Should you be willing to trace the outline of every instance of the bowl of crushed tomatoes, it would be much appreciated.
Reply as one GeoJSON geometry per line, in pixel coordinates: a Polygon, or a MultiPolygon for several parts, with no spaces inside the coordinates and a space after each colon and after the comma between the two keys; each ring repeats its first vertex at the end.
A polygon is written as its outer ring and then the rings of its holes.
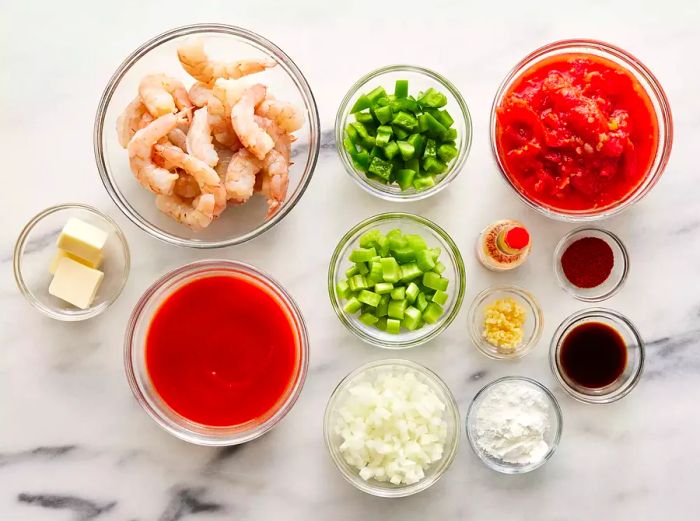
{"type": "Polygon", "coordinates": [[[555,219],[575,222],[596,220],[616,214],[638,201],[654,186],[664,171],[672,148],[673,126],[669,102],[659,82],[647,67],[626,51],[609,44],[593,40],[565,40],[549,44],[530,53],[509,72],[496,94],[492,108],[490,128],[492,149],[497,163],[506,181],[527,204],[547,216],[555,219]]]}

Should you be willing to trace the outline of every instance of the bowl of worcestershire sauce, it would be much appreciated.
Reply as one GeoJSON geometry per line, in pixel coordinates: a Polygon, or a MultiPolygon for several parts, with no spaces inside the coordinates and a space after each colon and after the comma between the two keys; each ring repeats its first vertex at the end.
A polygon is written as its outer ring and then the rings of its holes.
{"type": "Polygon", "coordinates": [[[151,418],[168,432],[190,443],[218,446],[239,444],[261,436],[279,422],[291,409],[301,392],[308,366],[308,335],[302,315],[290,295],[272,278],[250,265],[229,260],[204,260],[185,265],[166,274],[148,288],[132,312],[125,338],[125,370],[134,396],[151,418]]]}
{"type": "Polygon", "coordinates": [[[550,348],[550,365],[554,374],[564,389],[574,398],[587,403],[609,403],[620,399],[629,394],[639,381],[643,370],[645,354],[644,343],[636,328],[628,318],[613,310],[601,308],[591,308],[575,313],[564,320],[555,333],[550,348]]]}

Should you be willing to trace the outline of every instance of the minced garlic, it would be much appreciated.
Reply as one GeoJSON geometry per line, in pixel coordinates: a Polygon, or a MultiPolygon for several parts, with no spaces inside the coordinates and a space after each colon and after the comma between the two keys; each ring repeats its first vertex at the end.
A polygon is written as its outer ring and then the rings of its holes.
{"type": "Polygon", "coordinates": [[[499,349],[507,352],[515,350],[521,343],[524,335],[523,327],[526,319],[526,311],[514,298],[506,298],[496,300],[486,306],[484,310],[483,337],[486,341],[499,349]]]}

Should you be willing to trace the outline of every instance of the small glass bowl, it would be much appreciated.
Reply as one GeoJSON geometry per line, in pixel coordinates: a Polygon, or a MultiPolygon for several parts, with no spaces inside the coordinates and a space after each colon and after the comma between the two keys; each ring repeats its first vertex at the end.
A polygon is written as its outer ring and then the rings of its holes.
{"type": "Polygon", "coordinates": [[[563,424],[563,419],[561,409],[554,395],[542,384],[533,379],[525,377],[508,376],[496,380],[483,387],[475,396],[468,410],[466,420],[466,432],[471,447],[475,453],[484,464],[491,469],[504,474],[523,474],[534,470],[545,464],[554,454],[559,445],[563,424]],[[476,432],[476,414],[481,404],[490,391],[499,385],[508,382],[520,382],[535,387],[543,393],[549,403],[550,421],[549,429],[545,439],[549,447],[547,454],[540,461],[527,464],[507,463],[488,454],[478,446],[476,432]]]}
{"type": "Polygon", "coordinates": [[[339,318],[346,328],[362,340],[374,346],[389,349],[405,349],[423,344],[436,337],[449,326],[456,316],[462,304],[466,283],[466,278],[464,264],[458,248],[454,242],[444,230],[430,220],[409,213],[384,213],[369,218],[361,222],[346,233],[337,245],[330,262],[328,276],[328,290],[332,305],[339,318]],[[397,227],[403,232],[422,235],[429,247],[440,247],[442,251],[440,259],[446,267],[441,276],[448,278],[450,282],[447,292],[449,296],[447,302],[443,305],[444,313],[435,324],[426,324],[421,328],[414,331],[402,330],[400,334],[391,334],[362,323],[356,315],[349,316],[343,309],[344,303],[337,295],[336,286],[344,278],[344,271],[353,264],[348,260],[350,252],[359,246],[359,237],[373,228],[385,233],[397,227]]]}
{"type": "Polygon", "coordinates": [[[141,45],[118,67],[103,92],[95,119],[93,139],[94,152],[101,179],[108,193],[122,212],[137,226],[153,237],[176,245],[197,248],[215,248],[239,244],[256,237],[282,220],[298,202],[309,184],[318,158],[320,143],[320,124],[316,104],[308,83],[295,63],[276,45],[253,32],[237,27],[220,24],[196,24],[173,29],[161,34],[141,45]],[[258,80],[269,86],[272,94],[301,108],[305,118],[304,126],[294,134],[297,138],[292,147],[293,164],[289,170],[289,186],[286,200],[271,219],[266,219],[266,205],[262,197],[254,197],[244,205],[231,206],[214,222],[204,230],[194,231],[166,216],[156,208],[153,195],[136,181],[129,166],[128,154],[118,143],[115,124],[119,115],[136,94],[141,79],[148,74],[162,72],[184,81],[187,87],[194,82],[182,68],[178,60],[177,48],[183,40],[194,35],[205,38],[205,45],[219,55],[225,54],[243,58],[273,58],[278,65],[254,76],[253,82],[258,80]]]}
{"type": "Polygon", "coordinates": [[[359,490],[378,497],[396,498],[412,495],[425,490],[439,480],[449,467],[454,459],[459,444],[459,410],[455,398],[445,383],[431,370],[419,364],[404,359],[386,359],[365,364],[351,372],[337,385],[330,398],[325,411],[324,420],[324,435],[327,447],[332,459],[344,478],[359,490]],[[443,456],[441,460],[432,464],[425,472],[425,477],[419,482],[409,485],[394,485],[388,482],[381,482],[373,479],[366,481],[359,476],[358,470],[348,464],[345,460],[339,448],[341,441],[340,436],[333,431],[338,413],[350,387],[360,382],[373,379],[378,373],[384,371],[390,371],[395,374],[399,371],[403,373],[412,372],[436,394],[446,406],[445,417],[447,424],[447,435],[443,456]]]}
{"type": "Polygon", "coordinates": [[[350,89],[343,99],[338,110],[335,123],[336,148],[346,171],[359,186],[368,192],[382,199],[392,201],[414,201],[424,199],[433,195],[445,188],[460,172],[469,154],[472,140],[472,123],[470,113],[465,101],[455,86],[448,80],[439,74],[426,68],[409,65],[390,65],[373,71],[359,79],[350,89]],[[350,111],[359,96],[365,94],[378,86],[383,86],[388,92],[392,92],[397,79],[409,80],[410,93],[416,93],[432,87],[446,95],[448,102],[445,107],[455,119],[454,127],[458,133],[457,140],[458,156],[450,163],[446,172],[436,177],[436,183],[433,187],[419,191],[412,188],[402,191],[398,185],[386,185],[367,178],[365,174],[356,169],[349,154],[343,147],[344,132],[351,116],[350,111]]]}
{"type": "Polygon", "coordinates": [[[554,270],[560,286],[568,293],[578,300],[586,302],[600,302],[613,296],[621,289],[627,278],[629,270],[629,257],[623,242],[612,232],[597,227],[584,227],[573,230],[563,237],[556,246],[554,253],[554,270]],[[580,288],[571,283],[566,276],[562,268],[561,259],[564,253],[571,244],[586,237],[594,237],[604,240],[612,249],[614,256],[614,262],[612,270],[607,279],[599,285],[592,288],[580,288]]]}
{"type": "Polygon", "coordinates": [[[571,222],[588,222],[607,218],[623,211],[643,198],[655,185],[662,175],[670,157],[673,139],[673,123],[669,101],[659,81],[647,67],[634,56],[619,47],[601,41],[589,39],[572,39],[553,42],[537,49],[526,56],[509,72],[499,87],[492,104],[490,120],[490,136],[492,152],[503,178],[527,205],[545,216],[557,220],[571,222]],[[612,205],[591,210],[581,211],[569,211],[551,208],[533,200],[518,187],[508,174],[498,151],[496,135],[497,128],[496,113],[511,85],[527,70],[537,63],[557,55],[571,53],[578,53],[604,57],[627,69],[641,85],[651,100],[659,129],[659,140],[654,160],[642,183],[624,199],[612,205]]]}
{"type": "Polygon", "coordinates": [[[614,402],[629,394],[639,381],[643,372],[645,356],[645,347],[642,337],[632,322],[625,316],[613,310],[602,308],[590,308],[573,313],[560,324],[553,336],[550,347],[550,367],[559,382],[566,392],[579,401],[592,404],[602,404],[614,402]],[[566,336],[576,327],[589,322],[602,323],[611,327],[619,333],[625,342],[627,354],[627,364],[621,376],[614,382],[602,388],[587,388],[579,385],[567,376],[561,365],[560,356],[562,344],[566,336]]]}
{"type": "Polygon", "coordinates": [[[208,446],[225,446],[241,444],[259,437],[276,425],[291,409],[300,395],[308,369],[309,343],[306,326],[300,310],[292,298],[277,281],[258,269],[242,262],[226,260],[201,260],[184,265],[166,274],[156,281],[147,289],[134,307],[126,330],[124,348],[124,361],[127,380],[138,403],[158,425],[171,434],[187,442],[208,446]],[[298,343],[299,359],[296,376],[286,393],[266,416],[240,425],[230,426],[210,426],[190,421],[170,408],[160,396],[151,383],[146,364],[146,340],[152,318],[162,304],[171,294],[194,280],[213,276],[232,276],[246,278],[272,295],[284,308],[294,326],[298,343]]]}
{"type": "Polygon", "coordinates": [[[14,277],[20,290],[29,303],[48,317],[63,321],[81,321],[97,316],[107,309],[119,296],[127,280],[130,268],[130,254],[127,241],[123,233],[115,221],[95,208],[84,204],[70,203],[51,207],[39,213],[28,222],[22,230],[15,245],[13,260],[14,277]],[[104,260],[99,269],[105,273],[93,303],[88,309],[80,309],[52,295],[48,291],[53,276],[49,272],[49,267],[57,250],[56,241],[64,226],[70,218],[76,218],[93,225],[109,233],[104,250],[104,260]]]}
{"type": "Polygon", "coordinates": [[[481,353],[492,359],[508,359],[512,360],[521,358],[532,351],[540,339],[544,322],[543,313],[536,299],[530,292],[513,285],[499,285],[485,289],[475,297],[470,307],[468,317],[469,329],[472,341],[481,353]],[[526,309],[526,320],[523,326],[524,332],[522,341],[513,351],[508,351],[493,345],[487,341],[483,336],[484,311],[486,306],[499,299],[512,298],[526,309]]]}

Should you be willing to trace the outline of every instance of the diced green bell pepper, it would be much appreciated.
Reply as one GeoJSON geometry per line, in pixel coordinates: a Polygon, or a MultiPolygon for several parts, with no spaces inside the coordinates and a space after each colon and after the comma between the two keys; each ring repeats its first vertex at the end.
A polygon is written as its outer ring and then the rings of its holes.
{"type": "Polygon", "coordinates": [[[392,120],[393,114],[392,110],[390,106],[382,106],[374,109],[374,116],[382,125],[386,124],[392,120]]]}
{"type": "Polygon", "coordinates": [[[390,162],[384,160],[378,157],[373,157],[368,168],[368,172],[379,177],[387,180],[390,178],[393,166],[390,162]]]}
{"type": "Polygon", "coordinates": [[[366,95],[371,105],[373,106],[377,103],[380,98],[386,97],[386,91],[382,86],[378,86],[366,95]]]}
{"type": "Polygon", "coordinates": [[[435,185],[435,181],[433,177],[429,175],[421,177],[415,178],[413,182],[413,187],[419,191],[424,190],[431,187],[435,185]]]}
{"type": "Polygon", "coordinates": [[[415,170],[409,169],[400,169],[396,174],[396,178],[397,182],[402,190],[406,190],[411,187],[414,178],[416,174],[415,170]]]}
{"type": "Polygon", "coordinates": [[[439,108],[445,106],[447,103],[447,99],[445,95],[435,90],[434,88],[430,87],[418,98],[418,103],[424,107],[435,108],[439,108]]]}
{"type": "Polygon", "coordinates": [[[354,114],[363,110],[370,108],[371,104],[370,100],[367,96],[363,94],[363,95],[359,96],[350,111],[351,114],[354,114]]]}
{"type": "Polygon", "coordinates": [[[397,99],[407,98],[408,94],[408,80],[404,80],[398,79],[400,80],[396,80],[395,85],[394,94],[397,99]]]}
{"type": "Polygon", "coordinates": [[[447,169],[447,165],[441,161],[434,157],[426,157],[423,161],[423,170],[428,173],[434,175],[438,175],[445,172],[447,169]]]}
{"type": "Polygon", "coordinates": [[[371,124],[369,125],[374,125],[375,121],[373,117],[370,113],[360,112],[355,114],[355,121],[364,125],[371,124]]]}
{"type": "Polygon", "coordinates": [[[385,145],[384,150],[384,154],[386,155],[387,159],[393,159],[399,152],[399,147],[395,141],[389,141],[387,145],[385,145]]]}
{"type": "MultiPolygon", "coordinates": [[[[405,141],[397,141],[398,148],[402,158],[404,161],[409,160],[414,157],[415,151],[414,146],[409,143],[405,141]]],[[[352,145],[354,149],[354,144],[351,143],[351,147],[352,145]]]]}
{"type": "Polygon", "coordinates": [[[376,134],[375,141],[376,145],[380,147],[384,147],[388,144],[391,139],[393,132],[390,126],[383,125],[378,127],[377,132],[377,136],[376,134]]]}
{"type": "Polygon", "coordinates": [[[393,132],[395,137],[399,140],[403,140],[407,139],[410,134],[409,132],[398,126],[394,125],[392,125],[393,132]]]}
{"type": "Polygon", "coordinates": [[[437,148],[437,156],[443,163],[448,163],[458,156],[458,152],[457,148],[451,145],[443,144],[437,148]]]}
{"type": "Polygon", "coordinates": [[[418,122],[417,118],[413,115],[407,112],[401,111],[395,114],[392,120],[392,124],[404,129],[408,131],[413,131],[418,128],[418,122]]]}

